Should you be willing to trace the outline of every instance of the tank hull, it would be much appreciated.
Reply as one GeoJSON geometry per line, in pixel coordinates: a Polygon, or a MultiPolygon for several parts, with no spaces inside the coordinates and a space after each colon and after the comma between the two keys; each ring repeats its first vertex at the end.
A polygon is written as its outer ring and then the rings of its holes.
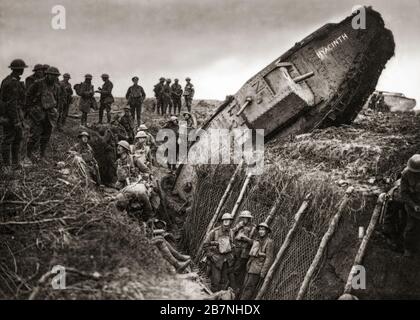
{"type": "MultiPolygon", "coordinates": [[[[339,23],[325,25],[301,41],[246,82],[230,100],[225,101],[203,125],[202,129],[264,129],[265,143],[272,138],[305,133],[314,129],[351,123],[375,88],[380,75],[387,61],[393,56],[395,45],[391,31],[384,27],[384,23],[379,13],[370,8],[366,8],[366,29],[353,29],[352,24],[353,15],[348,17],[339,23]]],[[[184,185],[190,181],[194,187],[196,181],[194,165],[184,164],[178,168],[175,189],[182,197],[184,185]]]]}

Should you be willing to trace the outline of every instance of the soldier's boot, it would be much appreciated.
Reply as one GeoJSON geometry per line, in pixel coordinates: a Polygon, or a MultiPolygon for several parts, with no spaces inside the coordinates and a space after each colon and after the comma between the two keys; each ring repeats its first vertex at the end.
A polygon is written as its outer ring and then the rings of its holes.
{"type": "MultiPolygon", "coordinates": [[[[103,115],[104,111],[101,107],[99,110],[99,119],[98,123],[101,124],[103,123],[103,115]]],[[[83,118],[82,121],[83,123],[83,118]]]]}
{"type": "Polygon", "coordinates": [[[13,144],[12,147],[11,151],[12,155],[12,165],[15,170],[20,168],[20,144],[13,144]]]}
{"type": "Polygon", "coordinates": [[[179,252],[168,243],[167,244],[168,248],[174,257],[178,260],[183,261],[187,261],[191,259],[192,258],[188,255],[184,255],[179,252]]]}
{"type": "Polygon", "coordinates": [[[110,123],[111,121],[111,112],[109,111],[107,111],[107,123],[110,123]]]}
{"type": "Polygon", "coordinates": [[[191,262],[191,260],[188,260],[184,262],[179,262],[172,254],[169,249],[166,245],[162,245],[161,247],[160,245],[160,253],[161,251],[163,257],[172,265],[175,267],[177,272],[179,273],[186,269],[189,265],[191,262]]]}
{"type": "Polygon", "coordinates": [[[10,146],[8,145],[3,144],[1,147],[1,149],[3,164],[5,166],[10,166],[10,146]]]}

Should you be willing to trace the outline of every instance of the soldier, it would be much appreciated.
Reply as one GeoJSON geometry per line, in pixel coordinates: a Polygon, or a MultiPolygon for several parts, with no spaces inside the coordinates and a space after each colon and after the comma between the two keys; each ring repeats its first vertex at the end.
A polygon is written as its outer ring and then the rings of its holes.
{"type": "Polygon", "coordinates": [[[134,131],[133,120],[131,116],[130,106],[124,106],[124,112],[122,116],[120,116],[118,121],[120,125],[124,128],[126,132],[128,137],[128,141],[130,144],[134,142],[134,131]]]}
{"type": "Polygon", "coordinates": [[[138,157],[143,163],[147,165],[152,164],[152,159],[150,146],[147,144],[148,138],[147,134],[143,131],[139,131],[136,135],[135,139],[136,139],[134,147],[134,151],[135,157],[138,157]]]}
{"type": "Polygon", "coordinates": [[[260,283],[265,277],[273,261],[274,255],[274,248],[273,241],[267,236],[271,231],[270,227],[265,222],[258,224],[258,236],[256,240],[255,239],[249,253],[249,259],[247,265],[247,271],[241,295],[241,300],[250,300],[254,297],[260,283]]]}
{"type": "Polygon", "coordinates": [[[185,80],[187,82],[185,86],[183,96],[184,96],[185,104],[187,108],[188,112],[191,112],[191,108],[194,95],[195,91],[193,84],[190,82],[191,80],[188,76],[185,80]]]}
{"type": "Polygon", "coordinates": [[[178,142],[179,138],[179,129],[178,118],[175,116],[171,116],[169,121],[163,126],[163,129],[167,129],[171,130],[175,133],[176,139],[175,149],[176,148],[175,158],[173,158],[173,153],[171,152],[168,153],[168,160],[167,158],[168,163],[168,167],[170,171],[175,171],[176,169],[176,165],[178,157],[179,150],[179,146],[178,142]]]}
{"type": "Polygon", "coordinates": [[[94,156],[93,150],[89,143],[90,137],[89,133],[82,131],[78,136],[81,142],[76,143],[69,151],[77,156],[76,161],[78,161],[80,165],[82,165],[87,169],[90,179],[99,186],[101,182],[98,164],[94,156]]]}
{"type": "Polygon", "coordinates": [[[179,83],[179,80],[175,78],[174,83],[171,87],[172,96],[172,100],[174,109],[174,114],[180,114],[181,110],[182,102],[182,97],[183,91],[182,87],[179,83]]]}
{"type": "Polygon", "coordinates": [[[128,215],[132,218],[138,221],[140,225],[145,225],[145,222],[154,217],[153,207],[150,202],[149,193],[147,188],[144,183],[137,183],[135,184],[129,185],[119,192],[116,197],[116,206],[119,211],[127,211],[128,215]]]}
{"type": "Polygon", "coordinates": [[[147,126],[143,124],[141,124],[138,129],[138,132],[143,131],[147,136],[147,144],[150,148],[151,154],[152,164],[155,165],[156,165],[156,160],[155,162],[157,147],[158,149],[155,138],[153,136],[148,130],[147,126]]]}
{"type": "Polygon", "coordinates": [[[92,79],[92,74],[85,74],[85,81],[80,84],[74,86],[74,88],[77,94],[81,97],[79,103],[79,108],[82,113],[81,122],[81,126],[87,126],[87,116],[91,109],[98,110],[96,101],[94,97],[94,88],[91,83],[92,79]]]}
{"type": "Polygon", "coordinates": [[[37,80],[41,79],[45,76],[44,73],[44,68],[42,64],[36,64],[32,70],[34,73],[26,78],[25,81],[25,85],[27,91],[31,85],[37,80]]]}
{"type": "Polygon", "coordinates": [[[156,109],[157,107],[156,113],[159,114],[163,115],[163,98],[162,94],[165,80],[166,79],[162,77],[159,79],[159,83],[154,86],[154,92],[156,100],[156,109]]]}
{"type": "Polygon", "coordinates": [[[104,110],[106,110],[107,116],[107,122],[110,123],[111,121],[111,106],[113,102],[114,104],[114,98],[112,94],[113,84],[109,79],[109,75],[107,74],[102,74],[101,77],[104,83],[103,84],[102,88],[98,86],[98,90],[94,92],[100,93],[100,98],[99,117],[99,121],[100,125],[102,123],[104,110]]]}
{"type": "Polygon", "coordinates": [[[204,248],[206,251],[207,258],[210,262],[211,270],[211,288],[213,292],[224,290],[223,284],[227,278],[231,287],[236,287],[233,270],[234,262],[233,247],[234,235],[231,226],[233,219],[232,214],[226,213],[221,217],[222,225],[215,228],[208,234],[204,242],[204,248]]]}
{"type": "Polygon", "coordinates": [[[170,83],[171,83],[171,79],[167,78],[162,90],[163,108],[163,114],[172,114],[172,108],[173,104],[172,99],[172,93],[170,83]]]}
{"type": "Polygon", "coordinates": [[[235,245],[234,256],[235,254],[235,263],[234,267],[235,279],[235,283],[237,286],[235,289],[237,292],[242,285],[246,272],[246,265],[248,261],[250,249],[253,243],[252,239],[254,235],[256,227],[252,222],[253,217],[250,211],[245,210],[240,213],[239,218],[240,221],[238,223],[233,229],[235,245]]]}
{"type": "Polygon", "coordinates": [[[65,73],[64,75],[63,73],[63,79],[60,83],[60,85],[63,91],[63,106],[61,112],[59,116],[58,125],[60,127],[65,125],[66,119],[68,115],[70,106],[73,101],[73,90],[71,84],[69,83],[69,79],[72,79],[71,78],[69,73],[65,73]]]}
{"type": "Polygon", "coordinates": [[[63,99],[62,90],[58,83],[59,70],[51,65],[45,73],[45,78],[35,81],[33,85],[29,88],[27,95],[27,113],[30,120],[30,134],[27,146],[27,155],[26,164],[30,166],[34,160],[33,153],[37,144],[40,143],[40,156],[42,161],[45,162],[46,149],[51,136],[52,131],[57,122],[58,116],[58,112],[62,107],[63,99]]]}
{"type": "Polygon", "coordinates": [[[408,161],[407,166],[402,173],[400,187],[401,199],[404,203],[405,210],[407,213],[407,221],[404,233],[404,256],[411,257],[417,252],[420,241],[420,154],[414,154],[408,161]]]}
{"type": "Polygon", "coordinates": [[[190,265],[191,261],[190,256],[179,253],[166,239],[170,234],[166,230],[166,224],[163,220],[153,219],[153,234],[151,242],[158,248],[162,255],[169,263],[175,267],[177,272],[180,273],[186,269],[190,265]]]}
{"type": "Polygon", "coordinates": [[[22,59],[14,59],[8,67],[13,71],[2,82],[0,88],[0,105],[1,113],[0,115],[3,119],[3,140],[1,146],[2,157],[4,166],[9,170],[11,163],[14,169],[18,168],[20,164],[19,158],[20,146],[22,141],[23,131],[23,109],[25,101],[25,88],[20,79],[27,65],[22,59]]]}
{"type": "Polygon", "coordinates": [[[121,189],[133,182],[129,179],[139,179],[140,173],[146,174],[150,174],[149,168],[137,158],[133,157],[131,153],[131,149],[129,143],[123,140],[118,142],[117,149],[117,153],[119,157],[116,162],[117,172],[117,179],[116,188],[121,189]]]}
{"type": "Polygon", "coordinates": [[[131,109],[131,113],[133,121],[135,120],[137,115],[137,126],[140,126],[141,122],[141,119],[142,105],[145,99],[146,95],[144,90],[142,86],[138,85],[139,78],[136,76],[132,78],[133,85],[132,86],[128,88],[126,95],[127,102],[131,109]]]}

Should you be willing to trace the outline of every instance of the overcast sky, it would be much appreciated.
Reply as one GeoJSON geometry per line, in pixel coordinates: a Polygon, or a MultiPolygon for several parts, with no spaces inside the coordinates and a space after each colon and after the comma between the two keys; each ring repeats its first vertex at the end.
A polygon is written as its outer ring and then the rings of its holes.
{"type": "Polygon", "coordinates": [[[160,76],[179,78],[185,83],[184,78],[189,75],[196,86],[196,98],[222,99],[228,94],[235,93],[245,81],[300,40],[327,22],[338,22],[350,14],[353,6],[357,4],[371,5],[382,14],[388,28],[393,31],[396,44],[396,55],[388,64],[380,79],[378,89],[402,92],[420,101],[420,0],[371,0],[367,3],[349,0],[308,0],[304,1],[288,0],[137,0],[0,0],[0,76],[4,77],[10,71],[6,68],[14,57],[22,57],[31,67],[37,63],[47,63],[59,67],[60,71],[72,73],[72,84],[82,81],[84,73],[92,73],[95,87],[102,85],[99,75],[104,72],[109,73],[114,84],[115,96],[124,95],[133,75],[138,75],[148,95],[152,95],[152,87],[160,76]],[[51,26],[51,8],[55,5],[63,5],[66,9],[66,30],[54,30],[51,26]]]}

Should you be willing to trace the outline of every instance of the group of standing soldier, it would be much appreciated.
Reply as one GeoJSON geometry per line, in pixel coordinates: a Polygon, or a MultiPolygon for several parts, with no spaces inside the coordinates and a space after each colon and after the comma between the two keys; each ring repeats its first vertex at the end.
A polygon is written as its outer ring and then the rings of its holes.
{"type": "Polygon", "coordinates": [[[211,287],[214,292],[222,290],[229,286],[234,290],[237,298],[246,300],[254,298],[258,289],[266,275],[273,261],[274,249],[273,242],[269,235],[271,230],[267,223],[263,222],[256,226],[252,221],[253,217],[250,211],[246,210],[240,213],[239,218],[239,222],[234,226],[232,226],[234,218],[230,213],[223,213],[221,225],[213,229],[206,237],[204,244],[211,282],[211,287]]]}
{"type": "Polygon", "coordinates": [[[185,80],[187,82],[183,90],[181,85],[179,84],[179,80],[175,79],[173,84],[171,86],[171,79],[166,79],[162,76],[159,81],[154,87],[154,92],[156,100],[156,112],[161,115],[170,114],[180,114],[182,105],[182,97],[184,97],[186,109],[191,113],[191,109],[192,101],[194,96],[195,90],[190,78],[188,76],[185,80]]]}
{"type": "Polygon", "coordinates": [[[27,140],[25,164],[32,165],[36,151],[39,149],[40,160],[45,162],[47,146],[49,142],[53,128],[62,125],[65,121],[66,109],[68,101],[67,92],[57,78],[60,74],[57,68],[52,66],[37,64],[33,70],[34,73],[26,79],[25,84],[21,79],[24,69],[28,67],[22,59],[16,59],[11,62],[9,68],[13,71],[1,82],[0,93],[0,109],[1,123],[3,126],[3,139],[1,148],[2,152],[3,164],[6,170],[15,169],[19,169],[20,165],[20,155],[24,134],[25,127],[29,127],[29,136],[27,140]]]}

